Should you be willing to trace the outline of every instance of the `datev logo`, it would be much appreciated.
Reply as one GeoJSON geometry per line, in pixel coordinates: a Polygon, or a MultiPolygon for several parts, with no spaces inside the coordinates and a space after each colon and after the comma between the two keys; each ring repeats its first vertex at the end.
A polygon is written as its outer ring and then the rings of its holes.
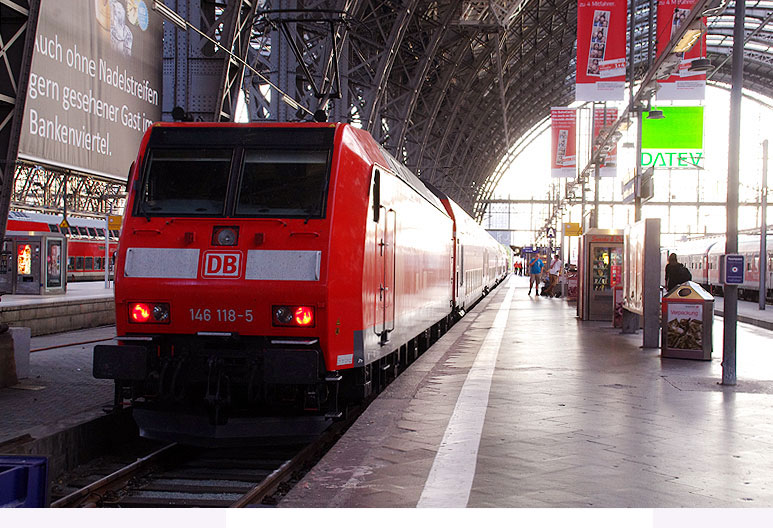
{"type": "Polygon", "coordinates": [[[204,253],[203,270],[202,277],[221,278],[225,278],[240,277],[241,263],[242,252],[217,252],[209,251],[204,253]]]}

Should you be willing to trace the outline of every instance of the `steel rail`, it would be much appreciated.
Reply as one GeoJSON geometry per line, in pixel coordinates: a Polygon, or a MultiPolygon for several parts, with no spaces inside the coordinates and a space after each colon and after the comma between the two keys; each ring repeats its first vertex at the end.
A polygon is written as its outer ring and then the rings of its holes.
{"type": "Polygon", "coordinates": [[[96,507],[99,501],[89,500],[92,495],[98,495],[101,499],[107,491],[119,489],[131,478],[142,472],[147,471],[152,464],[156,464],[170,453],[178,444],[172,443],[145,456],[111,474],[106,476],[91,484],[53,502],[49,507],[54,508],[77,507],[96,507]]]}

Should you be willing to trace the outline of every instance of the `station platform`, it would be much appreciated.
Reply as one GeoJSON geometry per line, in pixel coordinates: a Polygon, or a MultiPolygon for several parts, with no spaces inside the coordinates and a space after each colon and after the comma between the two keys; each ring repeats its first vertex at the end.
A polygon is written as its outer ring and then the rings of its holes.
{"type": "MultiPolygon", "coordinates": [[[[574,303],[527,294],[528,278],[512,276],[471,311],[379,396],[325,457],[278,504],[284,508],[333,507],[666,507],[773,507],[773,374],[772,331],[742,323],[738,325],[737,386],[721,386],[722,319],[714,322],[714,355],[712,361],[661,359],[659,349],[640,349],[641,335],[623,335],[609,323],[577,321],[574,303]]],[[[111,380],[95,380],[91,373],[92,348],[96,343],[109,343],[116,334],[113,325],[87,330],[32,338],[31,376],[15,387],[0,390],[0,453],[54,453],[54,468],[71,468],[78,455],[67,451],[79,435],[103,435],[106,427],[75,427],[105,419],[104,409],[112,404],[113,388],[111,380]]]]}
{"type": "Polygon", "coordinates": [[[0,299],[0,321],[14,327],[30,327],[32,336],[58,333],[115,324],[114,292],[112,287],[106,288],[103,281],[95,282],[76,282],[68,284],[66,293],[57,295],[3,295],[0,299]]]}
{"type": "Polygon", "coordinates": [[[772,507],[773,498],[773,360],[770,331],[738,323],[737,386],[721,386],[722,320],[714,323],[714,360],[708,361],[661,359],[659,349],[641,349],[641,335],[624,335],[604,322],[580,322],[575,315],[575,305],[562,300],[527,295],[528,279],[513,276],[458,323],[376,399],[336,445],[278,504],[286,508],[315,507],[521,507],[544,508],[569,507],[772,507]]]}

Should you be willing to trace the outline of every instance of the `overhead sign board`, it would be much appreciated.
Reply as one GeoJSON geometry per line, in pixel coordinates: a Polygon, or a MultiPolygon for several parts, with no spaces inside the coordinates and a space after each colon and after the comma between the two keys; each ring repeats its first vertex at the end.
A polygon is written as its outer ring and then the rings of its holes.
{"type": "Polygon", "coordinates": [[[564,231],[564,236],[579,236],[583,233],[579,223],[563,223],[564,231]]]}
{"type": "Polygon", "coordinates": [[[663,119],[648,119],[649,112],[644,112],[644,118],[642,122],[642,154],[641,163],[644,168],[651,167],[658,169],[702,169],[705,161],[703,146],[704,108],[700,106],[686,106],[684,107],[657,107],[663,114],[663,119]]]}
{"type": "Polygon", "coordinates": [[[161,117],[162,54],[162,21],[160,16],[149,11],[150,0],[41,0],[19,149],[19,157],[31,161],[93,174],[125,178],[145,130],[161,117]]]}

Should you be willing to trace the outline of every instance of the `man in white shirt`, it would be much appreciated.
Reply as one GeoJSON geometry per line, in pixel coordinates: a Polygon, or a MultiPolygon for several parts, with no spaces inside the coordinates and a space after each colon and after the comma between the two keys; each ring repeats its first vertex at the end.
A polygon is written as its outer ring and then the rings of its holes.
{"type": "Polygon", "coordinates": [[[559,276],[562,270],[563,264],[558,255],[556,254],[553,259],[550,265],[549,270],[549,274],[550,282],[548,287],[543,291],[543,295],[548,296],[554,296],[554,291],[555,287],[558,283],[559,276]]]}

